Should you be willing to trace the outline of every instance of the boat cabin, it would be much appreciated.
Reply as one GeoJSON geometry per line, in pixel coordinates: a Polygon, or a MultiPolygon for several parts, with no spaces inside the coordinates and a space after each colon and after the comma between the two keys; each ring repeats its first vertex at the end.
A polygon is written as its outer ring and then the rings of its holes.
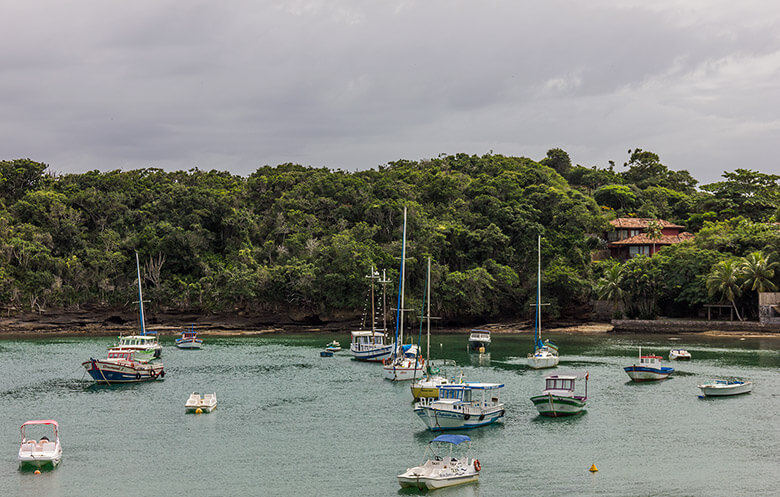
{"type": "Polygon", "coordinates": [[[663,358],[661,356],[651,355],[646,356],[640,356],[639,365],[649,367],[660,367],[660,363],[663,358]]]}
{"type": "Polygon", "coordinates": [[[108,354],[108,359],[124,360],[129,361],[134,361],[134,355],[133,351],[129,350],[111,350],[108,354]]]}
{"type": "Polygon", "coordinates": [[[157,342],[157,336],[135,335],[130,335],[126,336],[119,336],[119,347],[128,347],[132,346],[136,347],[141,346],[154,346],[157,342]]]}
{"type": "Polygon", "coordinates": [[[490,383],[467,383],[463,384],[445,384],[439,386],[439,401],[457,401],[463,403],[473,404],[485,406],[491,406],[499,403],[499,390],[505,385],[490,383]]]}
{"type": "MultiPolygon", "coordinates": [[[[585,379],[585,390],[587,393],[587,384],[589,375],[588,371],[583,373],[573,373],[549,375],[545,380],[545,388],[543,392],[543,396],[549,394],[560,397],[574,397],[576,380],[581,379],[585,379]]],[[[584,398],[588,398],[586,393],[584,398]]]]}
{"type": "Polygon", "coordinates": [[[365,348],[373,348],[385,345],[385,335],[383,332],[373,331],[353,331],[351,334],[353,349],[359,351],[365,348]]]}
{"type": "Polygon", "coordinates": [[[472,341],[486,342],[490,342],[491,338],[490,331],[488,330],[476,329],[472,329],[470,333],[469,340],[472,341]]]}

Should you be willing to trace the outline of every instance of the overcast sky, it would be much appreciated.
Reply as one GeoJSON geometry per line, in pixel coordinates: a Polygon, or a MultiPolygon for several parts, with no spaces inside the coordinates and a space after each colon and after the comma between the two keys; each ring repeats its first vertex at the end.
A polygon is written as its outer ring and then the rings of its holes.
{"type": "Polygon", "coordinates": [[[499,154],[542,159],[549,148],[564,148],[576,164],[605,167],[610,159],[622,166],[633,147],[655,152],[670,169],[687,169],[703,183],[717,181],[722,173],[741,167],[780,175],[777,148],[780,137],[780,3],[767,1],[669,0],[562,1],[484,0],[313,0],[279,1],[113,0],[11,0],[0,3],[0,159],[31,158],[59,173],[158,167],[168,170],[217,169],[247,175],[261,166],[288,162],[346,170],[374,168],[398,159],[420,160],[444,153],[499,154]]]}

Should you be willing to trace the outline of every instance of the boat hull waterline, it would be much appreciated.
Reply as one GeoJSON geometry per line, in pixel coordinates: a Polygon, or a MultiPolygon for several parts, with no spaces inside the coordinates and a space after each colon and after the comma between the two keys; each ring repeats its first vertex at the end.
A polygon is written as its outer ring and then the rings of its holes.
{"type": "Polygon", "coordinates": [[[668,378],[674,370],[668,367],[654,368],[635,366],[631,366],[623,368],[633,382],[655,381],[662,380],[668,378]]]}
{"type": "Polygon", "coordinates": [[[540,415],[552,417],[560,417],[580,414],[586,405],[586,401],[579,398],[566,397],[549,394],[544,394],[538,396],[532,397],[531,400],[538,411],[540,415]]]}
{"type": "Polygon", "coordinates": [[[504,417],[505,412],[503,408],[486,411],[482,413],[469,414],[460,412],[448,411],[439,410],[428,406],[416,406],[414,411],[431,431],[437,431],[463,429],[470,429],[492,424],[498,421],[504,417]]]}
{"type": "Polygon", "coordinates": [[[161,379],[166,375],[162,364],[147,364],[140,366],[130,366],[94,359],[89,361],[85,361],[82,365],[96,382],[100,384],[131,383],[161,379]]]}

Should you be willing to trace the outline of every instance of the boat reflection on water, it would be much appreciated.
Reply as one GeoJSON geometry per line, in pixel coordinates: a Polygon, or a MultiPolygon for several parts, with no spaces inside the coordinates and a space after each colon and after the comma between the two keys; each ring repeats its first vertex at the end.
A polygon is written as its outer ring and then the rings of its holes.
{"type": "Polygon", "coordinates": [[[477,353],[469,352],[469,360],[472,365],[479,366],[490,366],[491,356],[490,352],[481,353],[477,353]]]}

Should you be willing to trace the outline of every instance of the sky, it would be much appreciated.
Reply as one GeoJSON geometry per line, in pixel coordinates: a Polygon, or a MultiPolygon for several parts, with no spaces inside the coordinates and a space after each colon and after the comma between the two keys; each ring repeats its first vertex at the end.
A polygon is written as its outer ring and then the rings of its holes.
{"type": "Polygon", "coordinates": [[[776,149],[780,134],[780,2],[701,0],[537,1],[515,0],[292,0],[288,1],[110,0],[27,0],[0,2],[0,160],[26,158],[45,163],[57,174],[155,167],[167,170],[214,169],[246,176],[263,166],[291,163],[351,171],[377,167],[399,159],[422,160],[445,154],[500,154],[541,160],[552,147],[567,151],[575,165],[606,167],[613,160],[620,170],[634,147],[655,152],[670,170],[686,169],[703,184],[718,181],[724,172],[742,168],[780,175],[776,149]]]}

